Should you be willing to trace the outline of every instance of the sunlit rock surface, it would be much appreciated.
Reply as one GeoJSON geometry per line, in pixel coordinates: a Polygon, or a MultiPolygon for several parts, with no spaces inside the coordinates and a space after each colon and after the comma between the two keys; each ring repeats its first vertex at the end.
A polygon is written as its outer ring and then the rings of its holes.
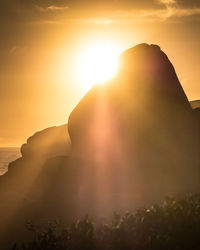
{"type": "Polygon", "coordinates": [[[2,202],[0,206],[1,221],[0,230],[0,242],[5,245],[11,240],[21,240],[25,221],[31,220],[35,222],[56,218],[60,218],[68,222],[88,213],[95,219],[107,218],[115,211],[131,210],[161,201],[165,195],[180,196],[190,192],[200,192],[200,131],[198,109],[192,109],[172,65],[165,54],[155,45],[141,44],[124,52],[120,57],[120,65],[118,74],[106,84],[94,86],[73,110],[68,120],[69,139],[66,126],[47,129],[36,134],[27,140],[27,144],[22,146],[22,157],[10,165],[8,173],[0,178],[0,198],[2,202]],[[72,149],[69,148],[71,139],[72,149]]]}

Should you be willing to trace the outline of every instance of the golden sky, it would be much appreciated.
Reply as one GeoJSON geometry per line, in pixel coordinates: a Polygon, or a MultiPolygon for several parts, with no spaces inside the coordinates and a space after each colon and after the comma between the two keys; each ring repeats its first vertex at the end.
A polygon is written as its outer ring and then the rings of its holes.
{"type": "Polygon", "coordinates": [[[87,86],[77,76],[77,62],[80,54],[85,50],[96,44],[103,43],[116,47],[120,51],[143,42],[158,44],[171,60],[187,95],[190,100],[200,99],[200,76],[199,72],[200,58],[199,46],[200,42],[200,0],[142,0],[138,1],[130,0],[109,0],[105,1],[77,0],[0,0],[0,83],[0,146],[19,146],[33,133],[47,127],[66,123],[70,112],[87,90],[87,86]]]}

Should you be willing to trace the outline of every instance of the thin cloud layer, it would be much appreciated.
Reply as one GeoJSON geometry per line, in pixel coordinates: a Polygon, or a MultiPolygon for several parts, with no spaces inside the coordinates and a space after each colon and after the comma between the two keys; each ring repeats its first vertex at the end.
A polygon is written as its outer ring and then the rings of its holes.
{"type": "Polygon", "coordinates": [[[58,6],[50,5],[52,6],[48,6],[47,9],[50,10],[54,10],[52,11],[56,10],[54,11],[66,10],[70,8],[67,6],[58,6]]]}
{"type": "Polygon", "coordinates": [[[94,18],[95,19],[90,18],[86,19],[95,24],[107,24],[121,22],[137,22],[141,23],[152,22],[182,22],[186,21],[188,17],[190,17],[190,21],[196,20],[196,21],[200,20],[200,7],[198,8],[191,8],[182,7],[174,0],[159,0],[158,3],[163,6],[157,9],[136,9],[117,11],[113,11],[112,14],[106,17],[94,18]]]}
{"type": "Polygon", "coordinates": [[[175,0],[159,0],[158,2],[162,4],[168,5],[173,4],[177,3],[176,2],[175,0]]]}
{"type": "MultiPolygon", "coordinates": [[[[124,0],[115,1],[113,0],[105,1],[77,0],[57,0],[41,0],[43,1],[35,0],[0,0],[0,20],[7,21],[8,23],[13,22],[28,22],[32,21],[39,22],[42,20],[50,22],[58,21],[59,17],[57,17],[61,12],[65,14],[64,18],[83,18],[86,11],[88,19],[95,15],[97,16],[104,16],[109,12],[117,17],[118,13],[123,13],[124,18],[129,17],[134,13],[135,20],[140,22],[144,20],[144,23],[150,19],[156,19],[165,20],[173,17],[182,18],[185,16],[199,15],[200,1],[196,0],[187,1],[185,0],[149,0],[151,1],[143,0],[138,1],[124,0]]],[[[116,20],[111,19],[114,23],[116,20]]],[[[95,23],[98,23],[97,19],[95,23]]]]}
{"type": "Polygon", "coordinates": [[[69,9],[69,6],[59,6],[52,5],[45,7],[37,6],[38,10],[42,12],[53,11],[57,12],[58,11],[64,11],[69,9]]]}

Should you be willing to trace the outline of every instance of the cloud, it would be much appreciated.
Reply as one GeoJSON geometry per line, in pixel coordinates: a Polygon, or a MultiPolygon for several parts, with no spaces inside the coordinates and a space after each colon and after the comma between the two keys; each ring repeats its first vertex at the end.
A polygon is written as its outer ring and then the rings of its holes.
{"type": "Polygon", "coordinates": [[[114,19],[112,19],[105,17],[98,17],[96,18],[81,18],[77,20],[81,22],[82,22],[102,25],[102,24],[107,25],[118,23],[118,20],[114,19]]]}
{"type": "Polygon", "coordinates": [[[170,5],[178,3],[174,0],[160,0],[157,2],[165,5],[170,5]]]}
{"type": "Polygon", "coordinates": [[[57,21],[44,19],[44,20],[33,21],[28,23],[28,24],[35,25],[56,25],[63,24],[63,22],[61,21],[57,21]]]}
{"type": "Polygon", "coordinates": [[[79,19],[79,20],[90,23],[97,24],[104,24],[108,25],[110,24],[128,22],[139,23],[143,23],[170,22],[185,22],[187,17],[191,17],[190,20],[192,20],[192,18],[199,17],[199,21],[200,19],[200,8],[195,9],[177,8],[166,8],[168,9],[148,10],[141,10],[135,11],[137,10],[125,11],[119,11],[113,12],[113,14],[106,17],[92,18],[79,19]]]}
{"type": "Polygon", "coordinates": [[[173,16],[180,17],[184,17],[196,15],[200,15],[200,8],[195,8],[197,9],[174,9],[172,14],[171,12],[172,17],[173,16]]]}
{"type": "Polygon", "coordinates": [[[178,22],[182,22],[192,20],[200,20],[200,0],[194,0],[189,1],[183,0],[147,0],[136,1],[128,0],[104,0],[100,1],[100,0],[95,1],[90,0],[82,1],[78,0],[70,1],[66,4],[67,0],[16,0],[10,1],[4,0],[0,0],[0,18],[1,24],[20,24],[26,23],[31,24],[56,24],[63,23],[70,19],[79,21],[80,20],[90,23],[107,25],[124,21],[137,22],[155,22],[159,21],[178,22]],[[4,3],[1,7],[2,1],[4,3]]]}
{"type": "Polygon", "coordinates": [[[112,20],[107,22],[106,21],[107,24],[121,22],[126,21],[138,22],[142,23],[149,22],[167,22],[171,21],[176,22],[184,22],[187,17],[199,17],[199,21],[200,19],[200,7],[197,8],[180,6],[177,2],[177,0],[157,0],[157,4],[165,6],[162,8],[140,9],[135,9],[118,11],[114,11],[111,13],[113,14],[103,18],[97,18],[89,19],[91,23],[91,20],[95,24],[105,23],[105,21],[106,20],[112,20]]]}
{"type": "Polygon", "coordinates": [[[60,11],[61,9],[61,11],[64,10],[66,10],[70,8],[67,6],[58,6],[50,5],[52,6],[48,6],[47,9],[50,10],[60,11]]]}
{"type": "MultiPolygon", "coordinates": [[[[154,16],[163,20],[168,20],[172,18],[182,18],[190,16],[195,16],[200,14],[200,8],[190,8],[180,7],[177,2],[178,1],[172,0],[159,0],[160,2],[160,3],[164,4],[165,8],[164,10],[158,10],[153,12],[155,13],[152,13],[152,17],[154,14],[154,16]]],[[[145,15],[148,16],[148,13],[145,15]]]]}
{"type": "Polygon", "coordinates": [[[195,1],[189,1],[191,4],[191,6],[185,6],[186,2],[187,1],[181,0],[183,1],[173,0],[158,0],[159,5],[160,4],[162,4],[165,6],[165,10],[159,10],[154,13],[157,17],[165,20],[171,18],[181,18],[191,16],[199,15],[200,13],[200,6],[198,7],[192,7],[192,4],[198,3],[195,1]]]}
{"type": "Polygon", "coordinates": [[[41,12],[47,12],[52,11],[50,12],[57,11],[55,12],[60,11],[65,11],[69,9],[69,6],[58,6],[52,5],[43,7],[43,6],[38,5],[34,6],[41,12]]]}

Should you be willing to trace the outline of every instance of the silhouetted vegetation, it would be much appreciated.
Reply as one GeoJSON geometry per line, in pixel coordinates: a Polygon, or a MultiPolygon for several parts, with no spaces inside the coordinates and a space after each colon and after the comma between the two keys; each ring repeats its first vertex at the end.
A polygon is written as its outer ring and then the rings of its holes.
{"type": "Polygon", "coordinates": [[[33,239],[30,243],[23,244],[19,247],[15,245],[12,249],[19,250],[60,250],[83,249],[124,250],[132,249],[133,250],[153,250],[157,249],[161,250],[196,249],[200,249],[200,194],[195,195],[191,195],[182,200],[177,200],[167,197],[164,201],[162,205],[155,205],[148,209],[141,209],[133,213],[126,212],[123,216],[115,213],[110,223],[102,225],[96,225],[87,215],[84,219],[75,222],[68,227],[65,227],[60,221],[56,221],[49,224],[42,230],[34,226],[30,223],[27,224],[28,228],[33,234],[33,239]]]}

